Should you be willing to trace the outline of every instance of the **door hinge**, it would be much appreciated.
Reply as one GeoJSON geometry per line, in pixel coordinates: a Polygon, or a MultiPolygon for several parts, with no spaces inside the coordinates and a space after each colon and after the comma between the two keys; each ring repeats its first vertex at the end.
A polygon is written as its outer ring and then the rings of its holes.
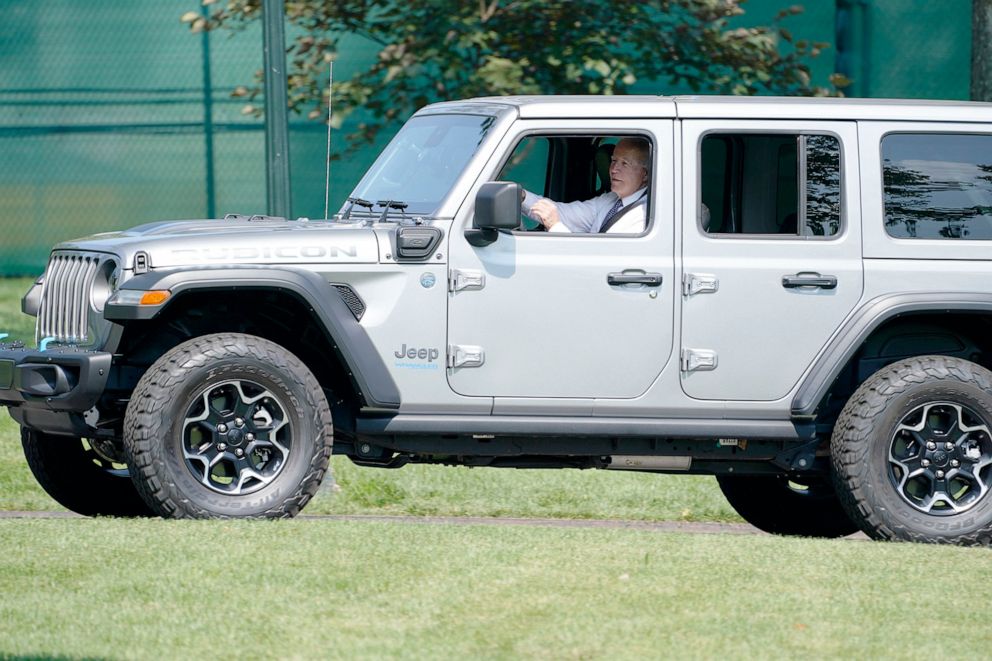
{"type": "Polygon", "coordinates": [[[448,292],[454,292],[468,290],[482,290],[485,286],[485,275],[482,271],[476,270],[470,270],[450,269],[448,277],[448,292]]]}
{"type": "Polygon", "coordinates": [[[704,274],[684,273],[682,290],[683,296],[687,297],[702,293],[714,293],[718,291],[719,287],[719,280],[715,275],[709,274],[704,274]]]}
{"type": "Polygon", "coordinates": [[[716,370],[718,363],[718,357],[716,352],[712,350],[700,349],[691,349],[683,348],[681,354],[681,369],[683,372],[702,371],[707,371],[716,370]]]}
{"type": "Polygon", "coordinates": [[[478,367],[484,364],[485,360],[485,354],[483,348],[479,346],[469,345],[449,345],[447,355],[447,368],[478,367]]]}

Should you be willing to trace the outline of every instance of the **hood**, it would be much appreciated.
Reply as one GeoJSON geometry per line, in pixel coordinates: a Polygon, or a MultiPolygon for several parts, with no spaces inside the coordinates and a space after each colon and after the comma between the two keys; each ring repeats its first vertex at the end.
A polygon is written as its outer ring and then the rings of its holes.
{"type": "Polygon", "coordinates": [[[235,220],[191,220],[150,223],[122,231],[102,233],[61,243],[55,249],[92,251],[117,254],[127,268],[131,268],[135,252],[146,252],[152,269],[207,264],[305,264],[334,263],[377,263],[379,255],[377,238],[371,228],[322,220],[318,221],[254,220],[239,219],[235,220]]]}

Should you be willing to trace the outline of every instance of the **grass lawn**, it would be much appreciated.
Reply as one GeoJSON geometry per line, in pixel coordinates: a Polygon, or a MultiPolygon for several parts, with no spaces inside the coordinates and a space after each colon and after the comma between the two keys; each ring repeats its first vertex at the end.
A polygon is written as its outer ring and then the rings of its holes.
{"type": "Polygon", "coordinates": [[[33,278],[0,278],[0,332],[9,334],[8,340],[21,340],[34,347],[34,318],[23,314],[20,309],[20,300],[33,284],[33,278]]]}
{"type": "MultiPolygon", "coordinates": [[[[619,529],[465,526],[317,520],[273,521],[183,521],[91,519],[0,520],[0,658],[525,658],[794,657],[979,658],[987,655],[992,639],[986,613],[992,608],[992,557],[988,550],[752,536],[691,535],[619,529]]],[[[712,521],[738,521],[711,478],[596,471],[536,471],[413,466],[394,471],[360,468],[335,457],[336,488],[323,489],[306,513],[375,513],[712,521]]],[[[21,454],[16,425],[0,412],[0,510],[59,510],[34,482],[21,454]]],[[[0,281],[0,330],[30,341],[32,324],[11,311],[31,281],[0,281]]]]}
{"type": "Polygon", "coordinates": [[[985,658],[992,642],[988,613],[992,605],[992,557],[987,550],[863,542],[663,533],[623,530],[466,526],[300,520],[271,522],[193,522],[80,519],[0,522],[0,656],[62,658],[632,658],[698,657],[767,658],[985,658]]]}

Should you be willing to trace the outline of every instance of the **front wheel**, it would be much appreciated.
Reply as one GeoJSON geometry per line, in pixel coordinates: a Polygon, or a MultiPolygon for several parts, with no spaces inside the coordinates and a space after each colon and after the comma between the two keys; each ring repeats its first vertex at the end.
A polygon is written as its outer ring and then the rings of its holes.
{"type": "Polygon", "coordinates": [[[294,355],[278,345],[258,337],[239,334],[214,334],[190,340],[163,355],[141,378],[128,405],[124,423],[125,448],[133,480],[147,503],[162,516],[181,518],[244,517],[253,518],[293,517],[316,492],[328,465],[333,437],[332,417],[322,389],[310,371],[294,355]]]}
{"type": "Polygon", "coordinates": [[[992,372],[966,360],[942,356],[924,356],[898,362],[880,370],[859,387],[846,404],[836,424],[832,440],[832,460],[839,493],[849,514],[869,536],[879,539],[982,545],[992,544],[992,392],[992,372]]]}
{"type": "Polygon", "coordinates": [[[804,476],[793,481],[787,475],[770,475],[746,476],[724,474],[717,476],[718,483],[727,500],[739,515],[752,525],[762,530],[773,534],[828,538],[842,537],[857,532],[858,528],[847,515],[840,504],[828,477],[816,475],[804,476]]]}
{"type": "Polygon", "coordinates": [[[58,436],[21,428],[22,448],[28,465],[39,484],[55,501],[71,511],[88,516],[110,516],[127,517],[150,516],[155,515],[139,495],[129,477],[128,468],[106,452],[99,451],[99,442],[74,437],[58,436]]]}

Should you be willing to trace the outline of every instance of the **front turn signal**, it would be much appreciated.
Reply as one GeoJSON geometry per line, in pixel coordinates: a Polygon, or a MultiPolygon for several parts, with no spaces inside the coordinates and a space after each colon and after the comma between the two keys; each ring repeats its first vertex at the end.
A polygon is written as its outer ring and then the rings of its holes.
{"type": "Polygon", "coordinates": [[[143,293],[139,301],[139,305],[159,305],[165,302],[172,294],[167,290],[151,290],[143,293]]]}

